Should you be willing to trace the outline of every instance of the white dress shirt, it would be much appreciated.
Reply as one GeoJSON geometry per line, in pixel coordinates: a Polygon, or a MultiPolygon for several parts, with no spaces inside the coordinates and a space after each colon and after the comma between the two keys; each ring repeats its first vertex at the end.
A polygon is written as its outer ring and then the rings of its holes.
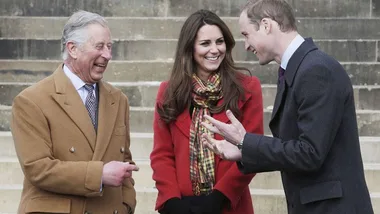
{"type": "MultiPolygon", "coordinates": [[[[65,65],[64,64],[63,70],[66,75],[71,81],[77,91],[83,102],[84,105],[86,100],[88,93],[88,92],[84,87],[84,86],[86,83],[75,74],[65,65]]],[[[94,88],[93,92],[96,99],[96,94],[95,92],[96,88],[96,84],[93,84],[94,88]]]]}
{"type": "Polygon", "coordinates": [[[303,37],[298,34],[292,41],[287,48],[284,53],[281,59],[281,65],[280,65],[285,71],[287,67],[287,65],[290,59],[294,53],[301,45],[305,40],[303,37]]]}

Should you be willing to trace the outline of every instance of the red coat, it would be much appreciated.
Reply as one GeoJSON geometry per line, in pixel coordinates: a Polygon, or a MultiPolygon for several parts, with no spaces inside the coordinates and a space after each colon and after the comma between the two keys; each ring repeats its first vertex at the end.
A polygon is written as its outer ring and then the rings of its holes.
{"type": "MultiPolygon", "coordinates": [[[[150,156],[151,160],[151,166],[153,170],[153,178],[156,182],[156,187],[158,190],[158,196],[155,209],[157,210],[161,209],[167,200],[174,197],[189,196],[193,195],[190,178],[189,141],[189,137],[191,120],[188,108],[184,112],[179,115],[176,121],[168,125],[159,119],[159,114],[155,110],[154,119],[154,147],[150,156]]],[[[221,159],[219,156],[215,155],[215,178],[216,182],[214,188],[218,190],[228,197],[231,203],[230,209],[225,209],[222,214],[253,214],[252,200],[248,186],[255,174],[244,175],[239,171],[235,162],[221,159]]],[[[241,122],[248,132],[253,133],[263,134],[263,111],[261,85],[257,78],[247,76],[243,82],[246,100],[244,102],[239,100],[239,107],[243,114],[241,122]]],[[[167,86],[167,82],[163,82],[158,89],[157,102],[161,102],[163,98],[163,94],[167,86]]],[[[229,122],[225,112],[212,115],[216,119],[225,122],[229,122]]],[[[216,139],[220,140],[223,138],[219,135],[215,135],[216,139]]],[[[217,104],[221,104],[224,100],[220,100],[217,104]]]]}

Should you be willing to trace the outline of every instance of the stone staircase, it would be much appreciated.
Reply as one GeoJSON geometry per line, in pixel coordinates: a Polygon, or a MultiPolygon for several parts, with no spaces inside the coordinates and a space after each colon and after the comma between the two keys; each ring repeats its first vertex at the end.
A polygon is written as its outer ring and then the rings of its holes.
{"type": "MultiPolygon", "coordinates": [[[[239,32],[237,21],[241,6],[245,4],[246,0],[81,0],[75,1],[59,0],[1,0],[0,5],[0,172],[0,213],[16,214],[21,192],[23,176],[14,149],[9,123],[12,100],[21,90],[47,76],[60,64],[60,41],[61,31],[68,16],[78,8],[99,13],[107,17],[115,43],[113,47],[113,59],[107,69],[105,79],[122,89],[129,97],[131,106],[131,148],[134,159],[142,169],[135,174],[138,204],[136,210],[136,214],[153,214],[157,191],[151,178],[152,171],[149,165],[149,155],[152,148],[152,122],[155,97],[160,82],[168,78],[175,49],[177,36],[186,17],[198,9],[204,8],[214,11],[222,17],[226,22],[235,36],[237,44],[233,52],[235,61],[251,69],[253,74],[261,79],[263,91],[265,119],[265,133],[269,135],[268,123],[276,91],[277,65],[273,64],[263,67],[259,66],[254,55],[244,51],[242,38],[239,32]]],[[[299,30],[304,37],[312,36],[318,46],[341,62],[349,74],[354,85],[359,131],[366,178],[375,211],[380,214],[380,102],[375,98],[380,96],[380,42],[380,2],[375,0],[289,0],[295,9],[299,30]]],[[[286,207],[282,186],[278,172],[257,174],[250,185],[256,214],[286,214],[286,207]]]]}

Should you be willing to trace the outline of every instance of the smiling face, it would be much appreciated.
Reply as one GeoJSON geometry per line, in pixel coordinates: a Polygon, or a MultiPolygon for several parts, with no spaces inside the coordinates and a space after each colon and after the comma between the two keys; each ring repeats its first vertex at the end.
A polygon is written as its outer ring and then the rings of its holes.
{"type": "Polygon", "coordinates": [[[112,57],[111,49],[112,45],[111,36],[109,28],[102,26],[98,24],[92,24],[86,27],[85,31],[88,36],[87,40],[84,44],[74,47],[72,52],[70,54],[74,59],[71,65],[73,72],[85,82],[88,83],[93,84],[101,80],[106,69],[108,62],[112,57]]]}
{"type": "Polygon", "coordinates": [[[240,16],[239,20],[239,24],[241,33],[244,37],[245,41],[245,48],[246,50],[254,53],[257,57],[260,65],[264,65],[274,60],[274,53],[272,53],[271,48],[272,44],[275,44],[271,41],[271,37],[268,32],[269,26],[265,26],[267,25],[261,21],[259,26],[254,25],[256,24],[251,23],[245,11],[243,11],[240,16]]]}
{"type": "Polygon", "coordinates": [[[197,75],[203,80],[207,80],[208,76],[212,73],[218,69],[225,56],[226,50],[226,46],[223,35],[219,27],[215,25],[210,25],[206,24],[198,30],[196,39],[194,45],[194,51],[193,56],[197,64],[197,75]]]}

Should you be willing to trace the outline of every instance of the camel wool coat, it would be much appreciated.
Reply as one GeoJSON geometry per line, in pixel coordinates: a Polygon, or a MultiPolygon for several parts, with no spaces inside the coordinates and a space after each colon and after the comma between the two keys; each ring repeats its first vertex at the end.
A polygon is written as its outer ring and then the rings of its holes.
{"type": "Polygon", "coordinates": [[[29,87],[20,93],[13,101],[11,127],[17,154],[21,167],[25,176],[18,214],[34,213],[107,214],[117,214],[133,212],[136,205],[136,196],[133,178],[127,178],[121,187],[112,187],[102,186],[101,178],[104,164],[111,161],[117,161],[132,162],[129,148],[130,144],[129,125],[129,107],[127,97],[119,90],[102,80],[96,85],[99,89],[98,116],[98,127],[96,133],[82,100],[70,80],[63,72],[63,64],[61,64],[52,75],[29,87]]]}

